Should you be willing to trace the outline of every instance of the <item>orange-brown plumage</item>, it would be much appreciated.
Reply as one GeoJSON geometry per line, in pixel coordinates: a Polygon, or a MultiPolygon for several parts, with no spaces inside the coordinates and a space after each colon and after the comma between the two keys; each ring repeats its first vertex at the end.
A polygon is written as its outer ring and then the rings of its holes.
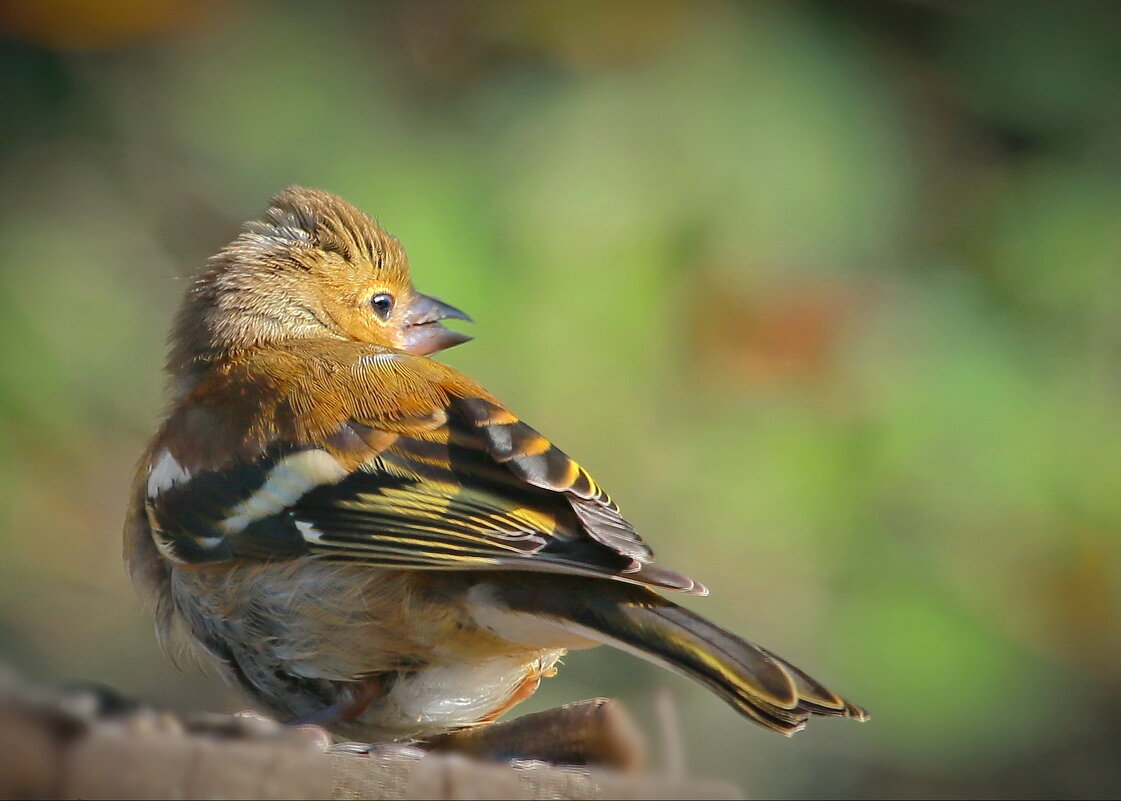
{"type": "Polygon", "coordinates": [[[329,193],[293,187],[275,197],[265,216],[215,256],[188,294],[175,324],[170,361],[173,409],[150,446],[136,481],[126,532],[126,556],[136,584],[153,597],[165,641],[174,631],[203,649],[256,703],[283,718],[316,719],[350,735],[382,739],[423,737],[492,719],[532,691],[565,649],[607,642],[635,651],[707,684],[745,715],[784,734],[800,729],[810,714],[866,715],[777,657],[677,607],[649,590],[654,587],[704,593],[702,585],[654,563],[653,554],[587,472],[468,377],[426,356],[468,339],[441,326],[439,320],[467,315],[414,290],[403,248],[366,215],[329,193]]]}

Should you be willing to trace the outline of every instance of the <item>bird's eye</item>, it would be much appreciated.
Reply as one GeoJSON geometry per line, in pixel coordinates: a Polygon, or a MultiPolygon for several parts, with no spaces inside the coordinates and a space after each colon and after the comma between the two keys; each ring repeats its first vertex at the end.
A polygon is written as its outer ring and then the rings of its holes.
{"type": "Polygon", "coordinates": [[[394,304],[394,300],[391,295],[384,293],[380,293],[371,298],[371,305],[374,311],[383,321],[388,319],[393,309],[394,304]]]}

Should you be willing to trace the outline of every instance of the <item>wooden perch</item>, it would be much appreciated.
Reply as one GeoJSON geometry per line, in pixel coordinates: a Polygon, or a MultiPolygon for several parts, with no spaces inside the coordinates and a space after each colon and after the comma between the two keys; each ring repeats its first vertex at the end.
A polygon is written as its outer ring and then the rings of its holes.
{"type": "Polygon", "coordinates": [[[343,746],[325,750],[327,741],[313,731],[281,726],[251,717],[208,715],[185,719],[128,702],[110,691],[85,691],[58,694],[30,687],[9,674],[0,673],[0,799],[30,798],[137,799],[185,798],[192,799],[244,798],[249,799],[504,799],[729,799],[741,797],[727,784],[702,780],[670,780],[665,777],[621,772],[604,766],[633,770],[640,760],[639,741],[627,717],[614,701],[595,699],[440,738],[426,749],[389,743],[358,749],[343,746]],[[531,754],[554,762],[595,761],[599,766],[558,765],[521,757],[531,754]]]}
{"type": "Polygon", "coordinates": [[[570,765],[594,765],[629,772],[637,771],[643,761],[644,743],[630,718],[618,703],[606,698],[597,698],[570,704],[507,721],[451,733],[431,741],[427,747],[434,753],[452,752],[487,760],[532,759],[548,763],[570,765]]]}

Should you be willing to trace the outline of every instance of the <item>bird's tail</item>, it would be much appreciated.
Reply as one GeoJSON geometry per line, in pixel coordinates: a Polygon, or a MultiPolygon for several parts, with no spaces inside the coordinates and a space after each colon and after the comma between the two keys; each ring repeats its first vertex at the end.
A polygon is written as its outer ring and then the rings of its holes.
{"type": "Polygon", "coordinates": [[[642,587],[594,581],[595,587],[573,587],[567,592],[551,592],[543,599],[540,586],[505,586],[501,592],[502,600],[512,611],[546,613],[552,622],[590,639],[612,645],[704,684],[744,715],[770,729],[788,736],[803,729],[811,715],[843,716],[862,721],[869,719],[868,712],[838,696],[789,662],[642,587]]]}

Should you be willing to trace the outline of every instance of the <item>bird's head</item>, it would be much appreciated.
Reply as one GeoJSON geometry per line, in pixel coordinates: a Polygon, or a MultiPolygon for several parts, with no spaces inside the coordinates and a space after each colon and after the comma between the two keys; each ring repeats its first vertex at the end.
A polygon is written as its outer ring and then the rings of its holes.
{"type": "Polygon", "coordinates": [[[381,229],[373,219],[336,195],[319,190],[291,186],[273,198],[262,220],[248,222],[243,233],[209,260],[208,266],[187,294],[175,325],[169,369],[178,374],[197,371],[205,363],[256,347],[316,339],[348,340],[384,346],[425,355],[468,341],[471,337],[444,327],[439,321],[449,318],[471,320],[464,312],[414,289],[406,255],[398,240],[381,229]]]}

